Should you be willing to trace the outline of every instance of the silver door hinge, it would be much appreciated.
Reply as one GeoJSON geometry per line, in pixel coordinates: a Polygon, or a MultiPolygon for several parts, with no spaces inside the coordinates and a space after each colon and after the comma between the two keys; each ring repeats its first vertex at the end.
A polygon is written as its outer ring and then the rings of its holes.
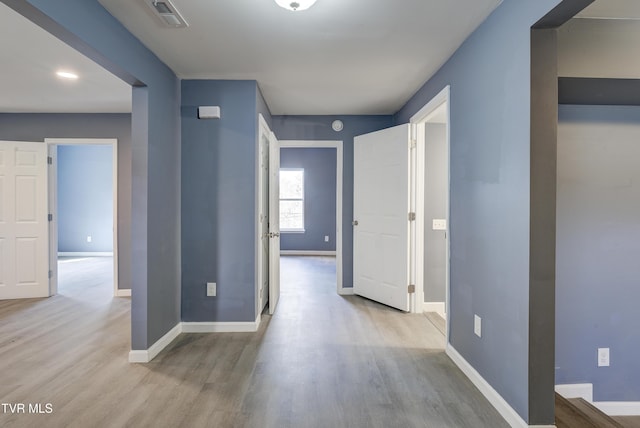
{"type": "Polygon", "coordinates": [[[416,219],[416,214],[415,212],[412,212],[408,213],[408,220],[411,221],[415,221],[416,219]]]}
{"type": "Polygon", "coordinates": [[[53,215],[52,214],[48,214],[48,220],[50,223],[53,219],[53,215]]]}
{"type": "Polygon", "coordinates": [[[412,139],[410,142],[410,149],[415,149],[417,145],[417,143],[415,139],[412,139]]]}
{"type": "Polygon", "coordinates": [[[410,284],[409,286],[408,284],[408,293],[411,294],[415,293],[415,286],[414,284],[410,284]]]}
{"type": "Polygon", "coordinates": [[[50,270],[48,272],[48,277],[50,280],[53,276],[53,272],[54,271],[50,270]]]}
{"type": "Polygon", "coordinates": [[[47,164],[52,165],[53,160],[51,156],[48,156],[47,159],[47,164]]]}

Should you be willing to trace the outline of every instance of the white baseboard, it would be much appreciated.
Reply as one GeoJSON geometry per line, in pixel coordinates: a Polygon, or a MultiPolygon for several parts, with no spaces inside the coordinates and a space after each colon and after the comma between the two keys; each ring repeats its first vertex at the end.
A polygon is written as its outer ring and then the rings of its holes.
{"type": "Polygon", "coordinates": [[[111,257],[113,256],[113,252],[58,252],[58,257],[111,257]]]}
{"type": "Polygon", "coordinates": [[[555,385],[555,391],[563,397],[568,399],[573,398],[581,398],[591,403],[593,402],[593,384],[589,383],[584,383],[580,384],[563,384],[555,385]]]}
{"type": "Polygon", "coordinates": [[[239,332],[256,332],[261,322],[260,313],[254,322],[182,322],[178,324],[155,343],[147,350],[131,350],[129,353],[129,363],[148,363],[154,358],[175,339],[182,333],[216,333],[239,332]]]}
{"type": "Polygon", "coordinates": [[[177,338],[182,331],[182,323],[178,323],[178,324],[157,341],[147,350],[131,350],[129,354],[129,363],[148,363],[154,358],[167,346],[176,338],[177,338]]]}
{"type": "Polygon", "coordinates": [[[640,402],[593,402],[592,404],[600,410],[606,414],[610,416],[640,416],[640,402]]]}
{"type": "Polygon", "coordinates": [[[117,297],[131,297],[131,289],[117,289],[115,295],[117,297]]]}
{"type": "Polygon", "coordinates": [[[286,256],[336,256],[336,251],[322,251],[308,250],[310,251],[304,250],[281,250],[279,254],[286,256]]]}
{"type": "MultiPolygon", "coordinates": [[[[507,422],[511,427],[518,428],[530,427],[522,418],[486,380],[459,354],[451,344],[447,344],[446,353],[451,359],[481,392],[507,422]]],[[[547,428],[554,427],[554,425],[536,425],[537,428],[547,428]]]]}
{"type": "Polygon", "coordinates": [[[255,332],[258,330],[260,323],[260,314],[254,322],[182,322],[182,333],[222,333],[245,332],[255,332]]]}
{"type": "Polygon", "coordinates": [[[423,305],[423,312],[435,312],[442,316],[445,320],[446,319],[446,315],[445,302],[424,302],[423,305]]]}
{"type": "Polygon", "coordinates": [[[354,288],[352,287],[348,288],[342,288],[338,290],[338,294],[342,296],[354,295],[354,288]]]}

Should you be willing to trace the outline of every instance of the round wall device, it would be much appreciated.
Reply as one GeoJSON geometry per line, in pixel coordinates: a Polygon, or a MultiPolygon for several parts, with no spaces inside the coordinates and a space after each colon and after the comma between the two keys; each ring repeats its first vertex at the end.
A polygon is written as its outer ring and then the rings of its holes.
{"type": "Polygon", "coordinates": [[[340,120],[334,120],[332,123],[332,129],[337,132],[341,131],[343,128],[343,122],[340,120]]]}

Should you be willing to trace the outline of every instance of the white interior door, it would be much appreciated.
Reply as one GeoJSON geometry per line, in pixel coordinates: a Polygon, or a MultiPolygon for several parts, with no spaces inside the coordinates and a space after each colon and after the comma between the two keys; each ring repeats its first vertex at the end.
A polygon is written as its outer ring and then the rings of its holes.
{"type": "Polygon", "coordinates": [[[258,258],[258,277],[259,313],[262,313],[269,298],[269,249],[270,243],[269,230],[269,148],[270,132],[266,123],[260,115],[259,156],[259,194],[258,231],[260,244],[258,258]]]}
{"type": "Polygon", "coordinates": [[[409,198],[410,128],[407,124],[356,137],[354,143],[354,288],[356,294],[404,311],[409,311],[409,218],[410,202],[409,198]]]}
{"type": "Polygon", "coordinates": [[[47,145],[42,143],[0,141],[0,299],[49,297],[48,273],[49,269],[47,186],[47,145]]]}
{"type": "Polygon", "coordinates": [[[269,313],[274,314],[280,295],[280,258],[279,195],[280,148],[274,134],[270,133],[269,150],[269,234],[269,313]]]}

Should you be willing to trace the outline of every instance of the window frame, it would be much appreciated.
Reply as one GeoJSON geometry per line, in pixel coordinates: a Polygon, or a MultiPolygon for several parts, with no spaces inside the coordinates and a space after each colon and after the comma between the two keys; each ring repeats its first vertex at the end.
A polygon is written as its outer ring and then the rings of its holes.
{"type": "Polygon", "coordinates": [[[279,174],[278,178],[280,181],[280,172],[284,171],[293,172],[302,172],[302,198],[282,198],[282,194],[279,181],[279,200],[278,202],[280,206],[279,209],[280,214],[279,223],[281,222],[282,210],[280,209],[282,201],[298,202],[298,201],[302,203],[302,228],[283,228],[281,224],[280,225],[280,233],[305,233],[305,214],[306,210],[305,203],[305,168],[279,168],[279,174]]]}

